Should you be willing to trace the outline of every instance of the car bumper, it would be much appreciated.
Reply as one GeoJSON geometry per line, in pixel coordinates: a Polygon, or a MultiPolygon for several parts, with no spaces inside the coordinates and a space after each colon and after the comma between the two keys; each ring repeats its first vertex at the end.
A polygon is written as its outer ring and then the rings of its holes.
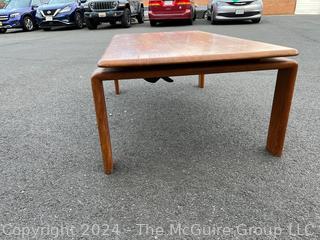
{"type": "Polygon", "coordinates": [[[38,18],[40,17],[37,17],[37,21],[40,28],[52,27],[57,26],[70,26],[75,25],[74,20],[74,18],[69,15],[61,15],[63,16],[58,16],[54,17],[52,21],[46,21],[44,17],[38,18]]]}
{"type": "Polygon", "coordinates": [[[18,28],[22,27],[19,19],[11,19],[13,20],[9,19],[11,20],[1,21],[0,22],[1,22],[0,25],[0,29],[7,29],[14,28],[18,28]]]}
{"type": "Polygon", "coordinates": [[[233,6],[229,5],[217,6],[214,12],[214,16],[216,20],[240,20],[253,19],[260,18],[262,17],[263,5],[259,2],[255,3],[252,3],[248,5],[242,6],[233,6]],[[236,14],[237,9],[238,10],[242,10],[245,12],[242,14],[236,14]]]}
{"type": "Polygon", "coordinates": [[[43,22],[38,26],[41,28],[51,27],[60,26],[71,26],[75,25],[74,22],[67,22],[58,20],[55,20],[51,21],[47,21],[43,22]]]}
{"type": "Polygon", "coordinates": [[[192,13],[190,9],[186,9],[186,10],[180,13],[169,13],[171,12],[165,13],[159,13],[151,11],[149,11],[148,15],[150,20],[163,20],[161,21],[168,20],[177,20],[182,19],[180,20],[187,19],[191,19],[192,17],[192,13]]]}
{"type": "Polygon", "coordinates": [[[115,11],[98,12],[85,12],[84,16],[88,19],[99,19],[99,21],[103,22],[111,20],[118,19],[122,17],[124,12],[122,9],[122,11],[114,10],[115,11]]]}

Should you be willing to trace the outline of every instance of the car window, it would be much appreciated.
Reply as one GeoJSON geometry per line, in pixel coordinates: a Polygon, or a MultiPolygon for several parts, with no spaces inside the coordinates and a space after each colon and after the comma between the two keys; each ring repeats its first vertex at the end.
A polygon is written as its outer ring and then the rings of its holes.
{"type": "Polygon", "coordinates": [[[50,0],[49,3],[52,4],[63,4],[75,2],[77,0],[50,0]]]}
{"type": "Polygon", "coordinates": [[[18,8],[22,8],[29,7],[30,5],[30,0],[11,0],[8,4],[6,8],[11,9],[18,8]]]}

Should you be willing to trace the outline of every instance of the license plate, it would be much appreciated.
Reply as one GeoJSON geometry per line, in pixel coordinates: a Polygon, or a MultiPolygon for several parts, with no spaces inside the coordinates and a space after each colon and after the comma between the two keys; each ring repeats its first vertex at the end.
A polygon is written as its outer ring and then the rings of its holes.
{"type": "Polygon", "coordinates": [[[98,13],[98,16],[102,18],[105,17],[106,17],[106,13],[102,12],[104,13],[98,13]]]}
{"type": "Polygon", "coordinates": [[[164,1],[164,6],[171,6],[173,3],[173,1],[164,1]]]}
{"type": "Polygon", "coordinates": [[[53,21],[53,16],[46,16],[45,19],[47,21],[53,21]]]}
{"type": "Polygon", "coordinates": [[[244,9],[239,9],[235,11],[236,16],[237,15],[241,15],[245,13],[244,9]]]}

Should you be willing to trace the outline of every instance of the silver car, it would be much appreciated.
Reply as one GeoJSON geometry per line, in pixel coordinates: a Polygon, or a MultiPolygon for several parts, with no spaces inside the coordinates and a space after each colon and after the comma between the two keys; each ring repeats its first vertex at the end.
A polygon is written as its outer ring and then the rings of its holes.
{"type": "Polygon", "coordinates": [[[263,10],[263,0],[209,0],[207,14],[207,18],[213,24],[219,21],[228,20],[250,20],[255,23],[259,23],[261,19],[263,10]]]}

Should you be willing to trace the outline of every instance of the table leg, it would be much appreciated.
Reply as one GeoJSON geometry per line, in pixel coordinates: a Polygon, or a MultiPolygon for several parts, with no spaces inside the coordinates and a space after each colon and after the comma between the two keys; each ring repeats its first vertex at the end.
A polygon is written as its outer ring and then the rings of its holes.
{"type": "Polygon", "coordinates": [[[267,150],[272,154],[280,157],[283,149],[286,131],[289,115],[292,100],[297,72],[298,67],[297,63],[291,67],[286,69],[279,69],[278,72],[277,78],[272,109],[269,127],[267,142],[267,150]]]}
{"type": "Polygon", "coordinates": [[[115,90],[116,95],[120,95],[120,91],[119,80],[114,80],[115,90]]]}
{"type": "Polygon", "coordinates": [[[200,88],[204,88],[205,80],[205,75],[203,74],[199,74],[199,85],[198,83],[199,87],[200,88]]]}
{"type": "Polygon", "coordinates": [[[91,83],[92,81],[92,87],[95,106],[97,122],[99,134],[101,148],[102,154],[103,159],[104,171],[107,174],[111,174],[113,166],[112,153],[111,143],[108,123],[108,119],[105,98],[103,84],[104,83],[100,80],[92,78],[91,83]]]}

